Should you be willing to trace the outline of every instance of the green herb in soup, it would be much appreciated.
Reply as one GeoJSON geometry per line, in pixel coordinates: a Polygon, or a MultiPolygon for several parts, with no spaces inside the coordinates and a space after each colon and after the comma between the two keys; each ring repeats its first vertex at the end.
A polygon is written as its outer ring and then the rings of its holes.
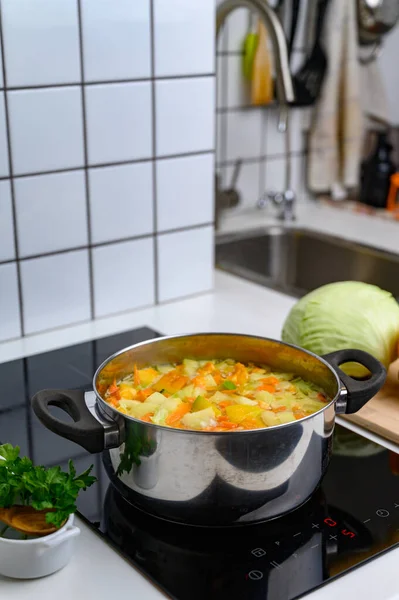
{"type": "Polygon", "coordinates": [[[272,371],[268,366],[245,365],[231,359],[202,361],[184,359],[182,363],[157,365],[139,369],[135,365],[133,372],[122,380],[114,381],[105,392],[104,399],[118,411],[142,421],[173,428],[216,432],[260,429],[291,422],[306,417],[324,408],[330,400],[319,387],[292,374],[272,371]]]}

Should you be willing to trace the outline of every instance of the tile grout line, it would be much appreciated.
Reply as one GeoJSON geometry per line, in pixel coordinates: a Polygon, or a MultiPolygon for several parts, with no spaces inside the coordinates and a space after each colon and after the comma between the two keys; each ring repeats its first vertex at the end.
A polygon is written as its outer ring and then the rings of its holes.
{"type": "Polygon", "coordinates": [[[158,225],[157,202],[157,173],[156,162],[157,148],[156,125],[156,94],[155,71],[155,37],[154,14],[154,0],[150,0],[149,6],[150,14],[150,30],[151,44],[150,48],[151,58],[151,96],[152,108],[151,112],[152,128],[152,189],[153,195],[152,199],[153,205],[153,240],[154,258],[153,262],[154,268],[154,294],[155,304],[159,304],[159,285],[158,244],[158,225]]]}
{"type": "MultiPolygon", "coordinates": [[[[22,262],[54,256],[92,249],[99,248],[136,241],[146,239],[154,238],[154,232],[144,234],[114,239],[93,244],[91,246],[87,245],[83,245],[45,252],[37,254],[32,254],[18,258],[21,263],[22,262]]],[[[167,229],[157,233],[160,236],[199,229],[213,225],[213,222],[207,222],[178,228],[167,229]]],[[[0,260],[0,265],[10,264],[16,262],[14,259],[9,259],[5,260],[0,260]]]]}
{"type": "MultiPolygon", "coordinates": [[[[112,85],[132,83],[150,82],[154,80],[174,80],[200,78],[205,78],[214,76],[216,72],[211,72],[209,73],[195,73],[176,75],[163,75],[155,77],[155,76],[139,78],[133,78],[110,80],[86,81],[84,82],[85,86],[112,85]]],[[[0,87],[0,92],[2,89],[10,91],[24,91],[56,88],[79,87],[81,84],[80,80],[75,82],[70,82],[47,84],[36,84],[20,86],[8,86],[0,87]]]]}
{"type": "MultiPolygon", "coordinates": [[[[144,163],[153,161],[153,157],[148,157],[144,158],[132,159],[122,161],[118,161],[106,163],[88,164],[87,168],[92,169],[96,169],[136,164],[137,163],[144,163]]],[[[14,179],[31,177],[77,171],[85,169],[85,166],[78,166],[74,167],[68,167],[50,170],[48,171],[41,171],[29,173],[13,174],[14,179]]],[[[209,154],[214,154],[215,150],[211,148],[210,149],[187,152],[175,154],[158,156],[156,160],[164,160],[209,154]]],[[[6,180],[10,178],[9,176],[0,176],[0,180],[6,180]]]]}
{"type": "Polygon", "coordinates": [[[82,15],[81,0],[77,0],[78,22],[79,46],[79,54],[81,74],[81,80],[80,84],[82,107],[83,144],[84,156],[84,167],[86,207],[87,225],[88,253],[89,262],[88,266],[89,270],[90,313],[92,321],[95,317],[95,309],[94,286],[93,267],[92,246],[91,223],[90,190],[89,184],[88,163],[87,123],[86,110],[84,66],[83,43],[83,28],[82,15]]]}
{"type": "MultiPolygon", "coordinates": [[[[24,316],[24,306],[21,275],[21,267],[19,257],[19,246],[17,222],[17,216],[15,192],[13,173],[13,164],[11,148],[11,135],[8,98],[6,90],[1,93],[3,93],[4,97],[5,117],[7,144],[8,154],[9,176],[11,195],[11,202],[13,226],[15,254],[15,259],[17,274],[17,282],[19,305],[19,312],[20,332],[21,338],[25,335],[24,316]]],[[[6,87],[7,81],[6,64],[3,29],[2,10],[1,0],[0,1],[0,47],[2,55],[2,63],[0,67],[2,69],[4,85],[6,87]]]]}
{"type": "MultiPolygon", "coordinates": [[[[220,146],[221,162],[227,161],[228,133],[228,117],[226,113],[226,117],[219,116],[221,120],[220,125],[220,146]]],[[[229,79],[228,74],[228,61],[222,59],[222,79],[221,102],[222,107],[227,104],[228,94],[228,83],[229,79]]],[[[223,37],[222,44],[228,52],[229,42],[229,28],[225,24],[224,30],[222,33],[223,37]]],[[[220,178],[221,186],[228,186],[228,184],[225,180],[225,172],[222,172],[220,178]]],[[[217,105],[215,106],[216,114],[216,122],[219,114],[217,105]]]]}

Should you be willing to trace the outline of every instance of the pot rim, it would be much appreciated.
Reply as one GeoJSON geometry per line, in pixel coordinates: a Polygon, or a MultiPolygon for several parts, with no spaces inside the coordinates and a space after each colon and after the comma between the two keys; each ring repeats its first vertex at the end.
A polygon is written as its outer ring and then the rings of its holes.
{"type": "Polygon", "coordinates": [[[35,538],[27,540],[17,540],[0,537],[0,544],[18,544],[31,545],[38,544],[42,542],[46,542],[50,539],[53,539],[63,533],[73,524],[75,513],[71,513],[65,523],[58,529],[54,532],[50,534],[43,536],[39,536],[35,538]]]}
{"type": "Polygon", "coordinates": [[[332,405],[334,405],[345,387],[334,368],[324,359],[312,352],[295,345],[270,338],[249,334],[217,332],[201,332],[195,333],[164,336],[143,341],[124,348],[116,352],[103,361],[96,370],[92,382],[93,390],[100,405],[103,412],[111,418],[115,420],[115,416],[120,417],[139,424],[153,428],[163,430],[172,431],[184,434],[190,434],[214,436],[237,434],[253,434],[271,430],[282,429],[311,419],[325,411],[332,405]],[[334,376],[337,384],[337,393],[326,406],[312,414],[297,420],[287,423],[261,428],[247,430],[214,432],[210,431],[177,429],[153,423],[141,421],[141,420],[120,412],[105,401],[97,391],[96,380],[103,368],[116,357],[132,349],[166,340],[196,336],[215,336],[229,336],[258,339],[264,341],[269,341],[293,348],[315,358],[326,366],[334,376]]]}

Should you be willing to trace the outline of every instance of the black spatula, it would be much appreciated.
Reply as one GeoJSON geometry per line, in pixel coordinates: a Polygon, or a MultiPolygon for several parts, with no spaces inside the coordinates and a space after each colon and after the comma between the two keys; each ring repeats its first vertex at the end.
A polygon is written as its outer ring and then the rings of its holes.
{"type": "Polygon", "coordinates": [[[327,68],[327,56],[321,44],[321,37],[325,15],[329,0],[318,0],[317,13],[315,32],[315,41],[312,49],[304,64],[300,69],[293,77],[295,96],[294,106],[306,106],[313,105],[318,97],[323,83],[327,68]]]}

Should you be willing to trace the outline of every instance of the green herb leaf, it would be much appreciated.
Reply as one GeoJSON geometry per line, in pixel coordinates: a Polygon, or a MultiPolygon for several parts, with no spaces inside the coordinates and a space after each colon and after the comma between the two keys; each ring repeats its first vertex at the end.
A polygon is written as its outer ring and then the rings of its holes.
{"type": "Polygon", "coordinates": [[[226,389],[233,390],[237,387],[232,381],[227,380],[223,382],[223,387],[226,389]]]}
{"type": "Polygon", "coordinates": [[[73,463],[69,460],[69,469],[66,473],[58,466],[47,468],[40,466],[34,466],[31,460],[26,457],[19,458],[19,448],[8,444],[0,445],[0,455],[4,460],[0,459],[0,508],[6,508],[15,504],[28,505],[37,510],[50,510],[46,514],[46,522],[51,523],[56,527],[60,527],[70,514],[76,511],[76,500],[80,491],[84,490],[95,482],[96,478],[90,475],[93,466],[77,476],[73,463]]]}

